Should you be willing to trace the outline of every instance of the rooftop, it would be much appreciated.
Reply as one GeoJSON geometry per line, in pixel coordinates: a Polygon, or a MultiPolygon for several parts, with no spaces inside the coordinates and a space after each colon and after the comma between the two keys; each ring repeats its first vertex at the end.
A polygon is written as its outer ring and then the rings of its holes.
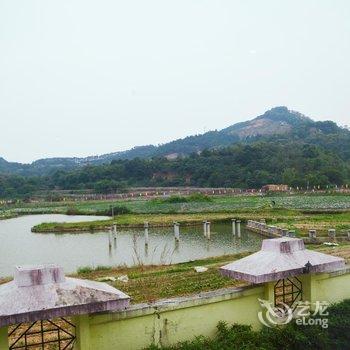
{"type": "Polygon", "coordinates": [[[302,239],[286,237],[280,238],[263,240],[262,247],[260,251],[224,266],[220,268],[221,274],[235,279],[247,281],[253,283],[260,283],[278,280],[293,276],[300,275],[304,273],[313,273],[328,272],[343,268],[345,265],[345,259],[305,249],[304,243],[302,239]]]}
{"type": "Polygon", "coordinates": [[[82,314],[87,314],[105,311],[112,311],[123,310],[129,305],[130,297],[117,289],[105,283],[66,277],[61,267],[54,265],[43,265],[39,266],[19,266],[15,268],[14,280],[0,286],[0,327],[8,325],[66,316],[82,314]]]}

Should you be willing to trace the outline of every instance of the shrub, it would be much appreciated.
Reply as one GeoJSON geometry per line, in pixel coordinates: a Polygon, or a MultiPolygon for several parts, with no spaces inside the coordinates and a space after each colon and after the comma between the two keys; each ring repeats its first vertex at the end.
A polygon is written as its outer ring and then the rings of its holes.
{"type": "Polygon", "coordinates": [[[71,207],[73,206],[69,207],[68,206],[66,213],[66,215],[76,215],[80,214],[79,208],[78,210],[76,207],[71,207]]]}
{"type": "Polygon", "coordinates": [[[95,268],[95,271],[105,271],[110,270],[113,268],[109,266],[99,265],[95,268]]]}
{"type": "Polygon", "coordinates": [[[200,193],[193,193],[195,194],[191,194],[188,198],[188,201],[191,202],[212,202],[213,200],[212,198],[207,195],[200,193]]]}
{"type": "Polygon", "coordinates": [[[188,199],[186,197],[182,196],[179,196],[173,195],[167,198],[162,200],[164,204],[165,203],[184,203],[188,202],[188,199]]]}
{"type": "Polygon", "coordinates": [[[84,267],[80,267],[77,269],[77,273],[79,274],[83,274],[90,273],[93,271],[93,268],[89,266],[82,266],[84,267]]]}
{"type": "Polygon", "coordinates": [[[118,205],[120,206],[114,206],[113,209],[111,208],[101,211],[100,211],[96,214],[101,215],[112,216],[112,212],[115,215],[128,214],[133,212],[127,207],[123,205],[118,205]]]}

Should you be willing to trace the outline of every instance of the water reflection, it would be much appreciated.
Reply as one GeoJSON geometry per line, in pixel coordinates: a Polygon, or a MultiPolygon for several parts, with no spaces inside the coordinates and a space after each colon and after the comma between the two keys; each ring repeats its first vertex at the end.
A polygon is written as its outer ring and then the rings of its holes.
{"type": "MultiPolygon", "coordinates": [[[[41,222],[56,221],[82,221],[88,218],[60,215],[38,215],[0,221],[0,276],[7,276],[12,274],[14,265],[49,263],[56,263],[62,265],[67,273],[74,271],[80,266],[117,265],[152,264],[166,264],[186,261],[221,255],[255,250],[260,247],[262,238],[256,234],[245,230],[242,225],[240,238],[232,234],[232,223],[222,224],[211,224],[210,231],[210,240],[203,235],[203,226],[193,227],[186,227],[180,226],[180,232],[179,241],[176,241],[173,227],[164,228],[130,229],[113,229],[107,232],[85,233],[35,234],[30,231],[32,226],[41,222]]],[[[90,216],[91,220],[97,219],[90,216]]]]}

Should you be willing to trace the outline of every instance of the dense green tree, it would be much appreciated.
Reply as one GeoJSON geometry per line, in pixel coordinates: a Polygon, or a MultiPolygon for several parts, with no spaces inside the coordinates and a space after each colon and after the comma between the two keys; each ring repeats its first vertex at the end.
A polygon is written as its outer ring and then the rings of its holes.
{"type": "Polygon", "coordinates": [[[285,183],[292,187],[307,188],[321,187],[350,184],[350,163],[333,151],[325,149],[318,145],[292,141],[264,141],[260,140],[250,144],[240,143],[229,147],[213,150],[206,150],[199,154],[193,153],[189,156],[171,160],[162,157],[149,159],[115,160],[110,163],[97,166],[91,165],[68,171],[60,170],[44,177],[23,177],[15,175],[0,175],[0,198],[29,196],[39,190],[61,189],[66,190],[91,189],[96,192],[103,193],[109,193],[122,190],[126,186],[182,186],[186,185],[204,187],[223,187],[258,188],[269,183],[285,183]]]}

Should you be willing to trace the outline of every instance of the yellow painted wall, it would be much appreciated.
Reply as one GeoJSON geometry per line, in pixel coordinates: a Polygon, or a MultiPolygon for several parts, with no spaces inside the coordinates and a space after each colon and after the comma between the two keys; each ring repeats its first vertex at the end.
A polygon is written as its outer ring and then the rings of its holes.
{"type": "MultiPolygon", "coordinates": [[[[75,345],[75,350],[135,350],[144,348],[153,343],[164,346],[191,339],[200,335],[211,337],[215,335],[217,325],[219,321],[225,321],[230,324],[236,323],[252,325],[257,330],[261,325],[258,320],[258,313],[262,310],[258,299],[268,299],[273,302],[273,289],[274,283],[269,283],[264,285],[241,288],[231,288],[205,293],[195,296],[171,299],[157,302],[151,305],[146,304],[134,305],[122,312],[107,313],[92,315],[83,315],[75,317],[77,341],[75,345]]],[[[307,275],[299,276],[303,284],[303,300],[337,302],[350,298],[350,269],[340,271],[315,275],[307,275]]],[[[8,349],[7,336],[7,327],[0,328],[0,350],[8,349]]]]}
{"type": "Polygon", "coordinates": [[[317,276],[313,276],[315,280],[313,284],[313,300],[333,302],[338,302],[350,298],[350,274],[337,275],[337,273],[332,273],[330,274],[325,274],[317,276]]]}
{"type": "Polygon", "coordinates": [[[257,298],[264,298],[264,287],[255,287],[236,294],[217,296],[203,300],[186,301],[181,305],[157,308],[148,308],[144,312],[127,312],[116,318],[115,314],[91,316],[90,321],[90,332],[91,336],[90,349],[108,350],[129,349],[141,349],[153,343],[160,345],[168,345],[181,341],[193,339],[196,335],[214,336],[218,322],[225,321],[232,323],[252,324],[257,329],[260,325],[257,316],[260,306],[257,298]]]}
{"type": "MultiPolygon", "coordinates": [[[[273,282],[263,286],[259,286],[215,293],[203,298],[192,297],[183,299],[179,303],[175,298],[173,303],[159,304],[152,306],[135,307],[124,312],[90,316],[89,322],[90,348],[85,350],[116,350],[141,349],[153,343],[160,345],[168,345],[186,340],[190,340],[199,335],[214,336],[218,322],[225,321],[231,324],[235,323],[250,324],[255,328],[261,327],[257,317],[258,313],[261,309],[258,298],[273,300],[273,282]]],[[[340,271],[342,272],[314,275],[307,275],[299,276],[303,283],[304,295],[304,300],[315,301],[324,301],[335,302],[350,298],[350,271],[340,271]]]]}

